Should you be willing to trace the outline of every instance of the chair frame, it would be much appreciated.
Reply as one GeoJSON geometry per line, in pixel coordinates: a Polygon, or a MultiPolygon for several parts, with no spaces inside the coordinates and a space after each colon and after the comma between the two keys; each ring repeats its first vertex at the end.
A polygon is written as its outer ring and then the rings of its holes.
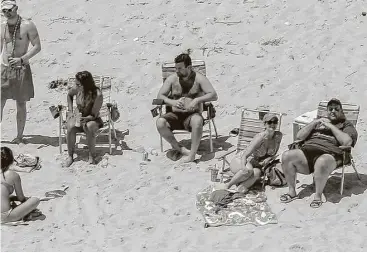
{"type": "Polygon", "coordinates": [[[240,128],[239,128],[238,141],[237,147],[231,150],[230,150],[223,154],[218,157],[217,158],[218,161],[222,160],[222,166],[220,171],[221,177],[220,181],[223,182],[224,175],[227,170],[225,170],[226,165],[230,166],[230,161],[227,160],[227,156],[235,152],[237,153],[243,150],[245,150],[252,140],[254,136],[258,133],[257,131],[254,131],[253,137],[249,137],[248,142],[248,144],[244,146],[242,143],[243,139],[242,141],[243,136],[241,135],[241,131],[247,132],[249,132],[241,128],[242,125],[243,127],[242,121],[247,120],[255,122],[262,122],[262,120],[265,114],[269,113],[277,115],[279,119],[278,125],[276,130],[280,132],[282,119],[284,113],[270,111],[268,110],[261,110],[244,108],[241,112],[240,128]],[[245,115],[246,112],[258,113],[259,117],[258,119],[252,118],[246,118],[245,115]]]}
{"type": "MultiPolygon", "coordinates": [[[[111,82],[112,78],[109,76],[101,75],[93,75],[94,80],[99,80],[99,87],[103,95],[103,90],[108,89],[108,98],[103,97],[103,102],[101,110],[105,105],[105,111],[106,109],[105,115],[101,115],[101,117],[107,117],[107,120],[103,121],[104,125],[97,132],[96,137],[102,134],[107,130],[108,137],[109,143],[109,154],[112,154],[112,134],[114,140],[117,140],[117,136],[115,128],[114,123],[111,118],[111,112],[112,104],[110,101],[110,95],[112,86],[111,82]],[[106,86],[102,86],[106,80],[110,83],[106,86]],[[108,101],[105,100],[108,99],[108,101]]],[[[62,152],[62,143],[63,145],[62,138],[65,137],[65,139],[67,134],[66,129],[67,120],[65,115],[65,121],[63,116],[63,112],[68,107],[63,105],[58,105],[59,117],[59,147],[60,155],[62,152]]],[[[69,77],[68,80],[68,85],[75,81],[75,77],[69,77]]],[[[86,136],[86,133],[82,132],[78,132],[77,135],[86,136]]]]}
{"type": "MultiPolygon", "coordinates": [[[[210,152],[213,152],[213,144],[212,123],[214,128],[215,134],[215,138],[218,138],[218,134],[216,126],[214,120],[211,116],[215,114],[215,110],[214,105],[210,102],[204,102],[203,105],[203,109],[202,113],[207,112],[206,118],[203,115],[204,121],[203,127],[208,124],[209,126],[209,130],[204,130],[204,128],[202,133],[209,132],[210,152]]],[[[162,77],[164,82],[169,75],[173,74],[174,63],[170,62],[164,62],[162,65],[162,77]],[[171,71],[165,71],[169,69],[171,71]]],[[[192,64],[193,70],[202,74],[206,76],[206,66],[204,61],[200,60],[192,60],[192,64]]],[[[158,110],[159,117],[161,117],[163,113],[163,107],[165,107],[165,112],[167,112],[167,104],[165,104],[163,100],[159,99],[154,99],[152,104],[157,106],[151,111],[158,110]]],[[[171,132],[175,135],[180,134],[191,134],[191,132],[186,130],[174,130],[171,132]]],[[[164,152],[163,145],[163,139],[160,135],[160,146],[161,152],[164,152]]]]}
{"type": "MultiPolygon", "coordinates": [[[[339,147],[343,152],[343,158],[342,165],[338,166],[334,169],[334,171],[338,169],[342,168],[341,182],[340,187],[340,195],[343,195],[345,176],[345,167],[351,165],[353,168],[359,180],[362,180],[356,168],[354,160],[351,152],[353,147],[351,146],[339,146],[339,147]],[[348,157],[350,162],[348,164],[348,157]]],[[[353,104],[346,103],[342,103],[344,113],[345,113],[347,119],[348,121],[348,115],[352,115],[354,114],[355,119],[351,120],[349,120],[354,126],[356,129],[359,114],[360,110],[360,106],[353,104]],[[353,110],[349,110],[349,113],[344,110],[344,107],[348,107],[349,106],[355,107],[357,108],[353,110]]],[[[327,105],[328,101],[321,101],[318,106],[317,117],[318,118],[324,117],[326,115],[323,112],[327,105]]],[[[301,148],[304,142],[304,140],[297,140],[293,142],[293,143],[289,145],[289,149],[300,148],[301,148]]]]}

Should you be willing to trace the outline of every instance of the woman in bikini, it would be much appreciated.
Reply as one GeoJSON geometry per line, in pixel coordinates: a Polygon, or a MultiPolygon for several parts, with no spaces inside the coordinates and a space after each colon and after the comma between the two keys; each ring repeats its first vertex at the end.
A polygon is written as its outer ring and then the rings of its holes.
{"type": "Polygon", "coordinates": [[[265,126],[265,130],[255,136],[246,150],[238,153],[230,163],[230,169],[234,175],[230,182],[224,184],[224,189],[230,189],[234,185],[239,185],[238,191],[246,193],[252,185],[261,177],[261,168],[274,158],[279,149],[282,138],[282,133],[276,130],[278,122],[279,121],[276,115],[272,114],[266,114],[263,119],[265,126]]]}
{"type": "Polygon", "coordinates": [[[1,174],[2,172],[1,181],[1,223],[3,223],[21,220],[31,212],[36,209],[40,202],[39,198],[33,197],[28,198],[24,196],[20,177],[18,173],[9,170],[9,168],[12,164],[14,160],[13,154],[11,150],[7,147],[1,147],[1,174]],[[21,202],[21,204],[13,208],[12,202],[17,201],[21,202]],[[17,196],[11,195],[14,191],[14,189],[17,196]]]}
{"type": "Polygon", "coordinates": [[[69,91],[67,97],[68,104],[67,125],[67,143],[69,156],[65,166],[68,167],[73,163],[73,158],[77,132],[86,132],[89,151],[89,163],[95,164],[95,155],[96,133],[103,125],[103,120],[98,116],[103,102],[103,98],[101,90],[96,86],[91,73],[87,71],[77,72],[76,77],[75,84],[69,91]],[[76,96],[76,111],[73,111],[73,97],[76,96]],[[76,115],[80,114],[81,116],[79,121],[76,116],[76,115]],[[76,124],[76,122],[81,124],[76,124]]]}

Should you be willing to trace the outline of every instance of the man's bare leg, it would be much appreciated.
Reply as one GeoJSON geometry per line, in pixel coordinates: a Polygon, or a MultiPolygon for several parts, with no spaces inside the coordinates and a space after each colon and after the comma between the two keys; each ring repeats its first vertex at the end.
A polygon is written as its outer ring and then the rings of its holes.
{"type": "Polygon", "coordinates": [[[24,101],[18,101],[16,102],[17,108],[17,117],[16,115],[17,121],[17,137],[11,142],[14,143],[18,144],[21,143],[23,140],[23,134],[25,126],[27,113],[26,104],[26,102],[24,101]]]}
{"type": "Polygon", "coordinates": [[[7,99],[6,99],[1,96],[1,121],[2,123],[3,112],[7,99]]]}
{"type": "Polygon", "coordinates": [[[328,154],[324,154],[317,159],[314,166],[314,174],[315,186],[316,188],[315,193],[314,200],[320,200],[320,202],[322,198],[322,194],[329,176],[335,169],[337,165],[335,160],[334,157],[328,154]]]}
{"type": "Polygon", "coordinates": [[[291,197],[295,197],[297,195],[296,190],[296,173],[306,174],[310,174],[310,173],[307,160],[304,154],[301,150],[297,149],[293,150],[290,150],[283,153],[282,158],[282,168],[289,188],[289,192],[288,193],[291,197]]]}
{"type": "Polygon", "coordinates": [[[190,151],[184,147],[180,146],[180,145],[174,136],[174,135],[170,129],[169,127],[170,127],[167,121],[163,118],[159,118],[156,123],[156,124],[158,131],[163,138],[172,146],[172,148],[180,152],[184,155],[189,155],[190,153],[190,151]]]}
{"type": "Polygon", "coordinates": [[[190,121],[190,125],[192,130],[191,137],[191,148],[190,152],[188,156],[185,160],[185,162],[193,162],[195,159],[196,154],[199,147],[202,135],[203,129],[203,118],[199,115],[195,114],[191,117],[190,121]]]}

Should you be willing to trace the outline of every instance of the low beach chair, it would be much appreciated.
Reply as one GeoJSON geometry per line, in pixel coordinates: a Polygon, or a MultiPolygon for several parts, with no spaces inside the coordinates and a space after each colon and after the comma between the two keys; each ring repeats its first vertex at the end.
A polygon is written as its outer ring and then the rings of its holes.
{"type": "Polygon", "coordinates": [[[243,109],[241,114],[241,118],[239,130],[238,135],[238,142],[236,148],[228,151],[224,154],[216,158],[220,161],[221,160],[223,161],[222,166],[219,173],[221,174],[221,182],[223,182],[223,178],[226,176],[224,172],[228,171],[225,167],[230,165],[230,161],[228,158],[229,155],[235,152],[238,153],[246,149],[256,134],[260,133],[260,132],[264,131],[264,122],[262,121],[265,114],[270,113],[275,114],[279,118],[279,122],[276,130],[280,131],[282,116],[284,114],[277,112],[272,112],[267,110],[263,110],[243,109]]]}
{"type": "MultiPolygon", "coordinates": [[[[341,196],[343,194],[345,174],[345,167],[351,165],[353,168],[359,180],[362,180],[356,168],[354,160],[351,152],[352,150],[352,146],[340,146],[339,148],[343,150],[343,159],[342,164],[335,169],[336,170],[342,168],[340,191],[341,196]]],[[[343,110],[346,118],[349,121],[356,127],[358,119],[360,108],[358,105],[350,104],[346,103],[342,103],[343,110]]],[[[327,112],[327,105],[328,101],[321,101],[318,106],[317,114],[317,118],[327,117],[328,113],[327,112]]],[[[304,140],[297,140],[289,145],[290,149],[302,147],[304,140]]]]}
{"type": "MultiPolygon", "coordinates": [[[[214,121],[215,113],[215,109],[212,103],[208,102],[203,104],[203,109],[204,127],[208,125],[208,129],[203,129],[203,133],[209,133],[210,152],[213,152],[213,147],[212,124],[215,132],[215,138],[219,137],[218,136],[217,129],[214,121]]],[[[152,104],[157,106],[151,110],[153,117],[162,115],[164,110],[168,113],[171,109],[171,107],[164,104],[164,101],[159,99],[154,99],[152,104]]],[[[176,74],[175,63],[169,62],[165,62],[162,66],[162,73],[163,83],[167,77],[173,74],[176,74]]],[[[202,75],[206,75],[206,69],[205,62],[201,60],[192,60],[192,69],[197,72],[201,73],[202,75]]],[[[172,134],[190,134],[190,132],[186,130],[174,130],[172,134]]],[[[161,152],[163,152],[163,139],[160,135],[160,140],[161,152]]]]}
{"type": "MultiPolygon", "coordinates": [[[[103,127],[98,130],[97,136],[104,135],[108,135],[109,145],[109,153],[112,154],[112,134],[115,141],[117,138],[116,131],[114,127],[114,123],[111,119],[111,111],[112,105],[110,100],[111,90],[112,85],[111,82],[112,78],[108,76],[103,76],[97,75],[99,76],[93,76],[96,86],[100,88],[103,95],[103,104],[100,111],[100,116],[104,123],[103,127]]],[[[66,120],[66,111],[64,116],[63,114],[67,106],[59,105],[60,114],[59,121],[59,145],[60,153],[62,153],[62,138],[66,136],[67,129],[66,120]]],[[[75,77],[70,77],[67,82],[69,87],[75,83],[75,77]]],[[[83,132],[79,133],[76,134],[78,135],[84,136],[87,135],[83,132]]]]}

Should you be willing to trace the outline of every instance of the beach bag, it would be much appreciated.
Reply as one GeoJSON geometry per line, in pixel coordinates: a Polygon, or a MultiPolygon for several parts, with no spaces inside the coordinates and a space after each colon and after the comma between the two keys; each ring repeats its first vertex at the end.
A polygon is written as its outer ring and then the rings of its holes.
{"type": "Polygon", "coordinates": [[[113,105],[112,103],[111,112],[111,119],[114,123],[115,122],[120,118],[120,113],[119,111],[116,103],[114,103],[113,105]]]}
{"type": "Polygon", "coordinates": [[[284,186],[287,184],[284,173],[279,169],[277,167],[281,165],[279,159],[276,159],[271,162],[264,167],[264,178],[263,185],[266,184],[270,185],[271,186],[284,186]]]}

